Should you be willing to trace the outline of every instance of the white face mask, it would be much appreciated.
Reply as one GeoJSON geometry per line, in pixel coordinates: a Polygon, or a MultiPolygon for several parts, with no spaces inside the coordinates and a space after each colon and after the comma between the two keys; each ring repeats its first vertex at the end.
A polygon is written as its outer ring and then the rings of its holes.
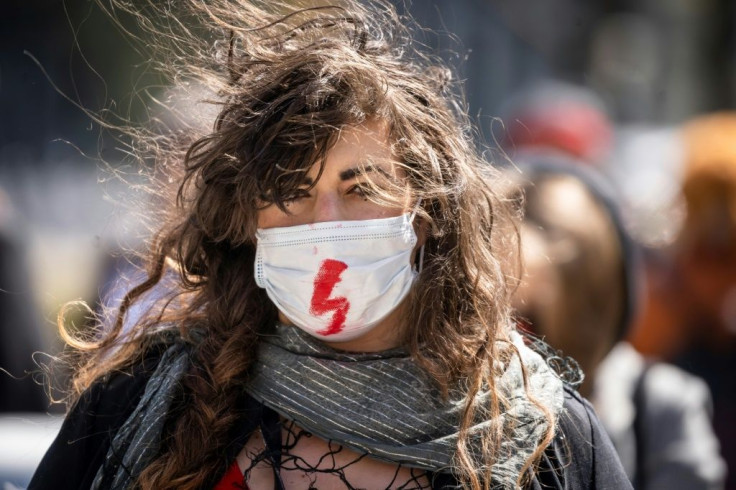
{"type": "Polygon", "coordinates": [[[347,341],[364,334],[394,310],[409,292],[416,274],[411,267],[411,254],[417,238],[412,225],[413,213],[391,218],[321,223],[258,230],[255,269],[256,284],[265,289],[270,299],[283,314],[296,325],[315,337],[329,341],[347,341]]]}

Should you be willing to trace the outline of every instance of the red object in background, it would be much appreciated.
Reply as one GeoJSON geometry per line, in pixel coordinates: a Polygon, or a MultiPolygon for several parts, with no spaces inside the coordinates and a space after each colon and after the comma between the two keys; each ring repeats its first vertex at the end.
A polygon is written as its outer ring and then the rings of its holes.
{"type": "Polygon", "coordinates": [[[610,125],[604,114],[595,108],[579,105],[561,104],[520,114],[516,117],[517,122],[510,121],[507,146],[520,148],[525,147],[539,147],[556,149],[588,163],[595,163],[609,150],[613,137],[610,125]]]}

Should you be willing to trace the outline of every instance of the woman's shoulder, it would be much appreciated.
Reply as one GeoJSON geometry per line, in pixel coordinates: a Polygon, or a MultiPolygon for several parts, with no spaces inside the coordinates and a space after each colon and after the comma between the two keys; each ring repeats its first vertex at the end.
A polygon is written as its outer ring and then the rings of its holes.
{"type": "Polygon", "coordinates": [[[80,395],[67,414],[58,434],[39,465],[27,489],[44,489],[89,488],[109,449],[111,440],[136,407],[140,400],[150,377],[158,365],[165,348],[163,344],[156,344],[135,362],[126,368],[113,371],[96,381],[80,395]]]}
{"type": "Polygon", "coordinates": [[[598,419],[591,404],[572,388],[566,385],[564,389],[564,406],[559,416],[555,438],[543,455],[537,475],[541,488],[609,489],[616,490],[632,488],[613,446],[598,419]]]}
{"type": "Polygon", "coordinates": [[[594,409],[591,403],[580,395],[578,391],[572,387],[566,384],[564,387],[564,405],[558,421],[558,425],[561,431],[569,438],[581,438],[588,441],[594,434],[601,427],[594,409]]]}
{"type": "Polygon", "coordinates": [[[123,368],[112,370],[96,381],[83,393],[69,412],[68,417],[76,413],[89,412],[90,408],[95,408],[94,415],[98,418],[116,418],[120,417],[125,420],[138,403],[151,376],[156,370],[165,354],[174,342],[169,339],[159,338],[147,345],[144,352],[133,361],[123,368]]]}

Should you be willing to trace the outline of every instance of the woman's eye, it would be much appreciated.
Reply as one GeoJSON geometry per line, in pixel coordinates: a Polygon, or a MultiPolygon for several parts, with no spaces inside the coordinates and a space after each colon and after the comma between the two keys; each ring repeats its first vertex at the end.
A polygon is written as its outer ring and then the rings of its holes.
{"type": "Polygon", "coordinates": [[[309,197],[309,191],[300,189],[295,191],[291,194],[284,197],[283,200],[286,203],[290,203],[298,200],[304,198],[309,197]]]}
{"type": "Polygon", "coordinates": [[[356,184],[349,188],[347,193],[366,199],[373,193],[370,187],[364,184],[356,184]]]}

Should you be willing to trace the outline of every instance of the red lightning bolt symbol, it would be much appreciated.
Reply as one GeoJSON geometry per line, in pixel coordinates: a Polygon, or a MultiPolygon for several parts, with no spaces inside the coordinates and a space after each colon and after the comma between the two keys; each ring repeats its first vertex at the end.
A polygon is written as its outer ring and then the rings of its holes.
{"type": "Polygon", "coordinates": [[[316,316],[320,316],[331,311],[334,311],[330,324],[327,328],[316,332],[321,335],[332,335],[342,331],[350,305],[349,301],[344,297],[330,298],[336,285],[341,281],[341,274],[349,267],[345,263],[337,260],[329,259],[325,259],[322,263],[314,281],[314,289],[310,306],[310,313],[316,316]]]}

